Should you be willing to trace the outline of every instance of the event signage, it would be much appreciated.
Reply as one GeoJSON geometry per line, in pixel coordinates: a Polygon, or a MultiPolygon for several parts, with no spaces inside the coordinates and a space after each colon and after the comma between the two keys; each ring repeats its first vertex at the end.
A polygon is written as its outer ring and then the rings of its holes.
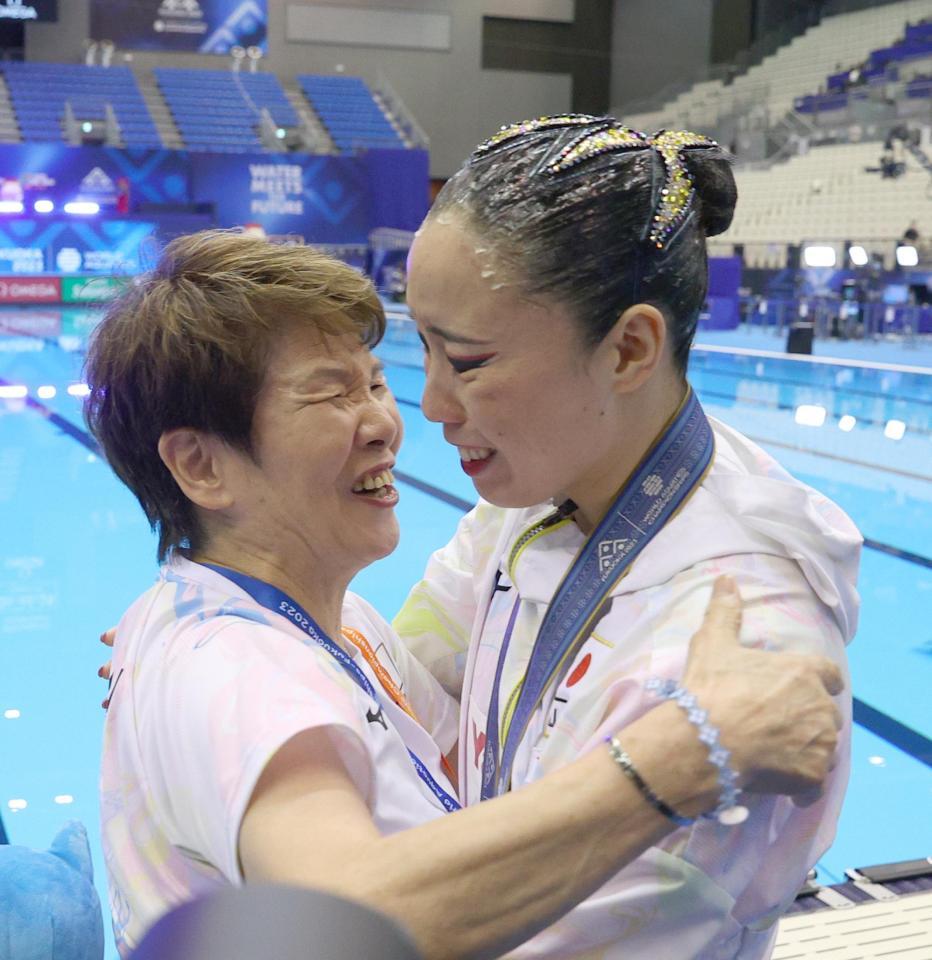
{"type": "Polygon", "coordinates": [[[333,156],[290,154],[190,154],[190,177],[193,202],[212,204],[221,226],[260,224],[269,235],[301,235],[310,244],[367,244],[370,231],[376,227],[391,227],[404,230],[416,230],[427,211],[427,151],[407,150],[374,150],[358,156],[333,156]]]}
{"type": "Polygon", "coordinates": [[[110,39],[120,47],[166,51],[187,51],[227,55],[233,46],[267,48],[267,0],[137,0],[131,4],[123,0],[91,0],[91,34],[96,40],[110,39]]]}
{"type": "Polygon", "coordinates": [[[128,277],[110,276],[66,276],[61,279],[62,287],[62,301],[67,304],[78,303],[96,303],[106,301],[122,290],[128,281],[128,277]]]}
{"type": "Polygon", "coordinates": [[[32,246],[17,245],[14,238],[2,236],[0,242],[0,272],[19,274],[33,274],[43,272],[46,268],[44,251],[40,247],[32,246]]]}
{"type": "Polygon", "coordinates": [[[428,157],[424,150],[371,150],[356,155],[328,156],[305,154],[245,153],[241,154],[67,146],[54,143],[0,144],[0,196],[23,203],[22,214],[0,215],[0,274],[60,274],[117,276],[137,273],[151,264],[160,244],[174,236],[210,226],[232,227],[258,224],[271,236],[300,238],[305,243],[367,246],[370,232],[377,227],[413,232],[427,212],[428,157]],[[121,180],[129,193],[131,214],[114,218],[113,192],[121,180]],[[94,201],[100,213],[86,216],[69,215],[64,206],[74,200],[94,201]],[[38,214],[37,205],[51,212],[38,214]]]}
{"type": "MultiPolygon", "coordinates": [[[[76,147],[52,143],[24,143],[20,144],[0,144],[0,169],[4,170],[0,183],[4,199],[19,199],[30,213],[36,200],[52,200],[58,210],[68,201],[92,200],[110,208],[115,204],[118,181],[125,180],[132,204],[177,204],[187,202],[189,194],[188,163],[184,152],[164,150],[134,150],[103,147],[76,147]]],[[[5,270],[0,256],[0,271],[5,270]]]]}
{"type": "Polygon", "coordinates": [[[0,303],[61,303],[62,292],[61,279],[57,277],[46,276],[40,277],[9,276],[0,278],[0,303]]]}
{"type": "Polygon", "coordinates": [[[0,21],[19,21],[23,22],[38,21],[57,21],[57,0],[0,0],[0,21]]]}

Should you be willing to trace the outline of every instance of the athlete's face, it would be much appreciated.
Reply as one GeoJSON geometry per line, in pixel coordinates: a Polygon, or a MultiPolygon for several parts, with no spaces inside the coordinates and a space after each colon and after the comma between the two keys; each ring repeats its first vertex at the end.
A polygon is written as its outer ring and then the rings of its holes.
{"type": "Polygon", "coordinates": [[[285,561],[304,562],[309,554],[339,570],[358,569],[394,550],[399,536],[394,507],[399,497],[389,474],[402,438],[402,423],[378,360],[353,336],[323,336],[307,329],[293,328],[276,341],[253,417],[254,460],[241,457],[242,474],[238,479],[241,523],[248,524],[253,538],[271,546],[285,561]]]}
{"type": "Polygon", "coordinates": [[[577,321],[560,304],[529,302],[507,283],[496,289],[495,278],[477,253],[474,237],[455,221],[429,221],[418,234],[409,258],[408,303],[425,346],[426,385],[422,405],[427,418],[442,424],[446,440],[458,448],[463,467],[484,499],[505,507],[527,506],[567,495],[582,503],[587,490],[616,485],[612,453],[620,439],[612,422],[611,359],[600,347],[593,349],[586,344],[577,321]]]}

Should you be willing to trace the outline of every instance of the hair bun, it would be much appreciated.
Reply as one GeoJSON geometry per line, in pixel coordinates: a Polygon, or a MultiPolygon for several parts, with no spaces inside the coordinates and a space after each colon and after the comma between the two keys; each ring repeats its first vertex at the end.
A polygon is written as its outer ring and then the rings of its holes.
{"type": "Polygon", "coordinates": [[[696,209],[700,224],[706,236],[711,237],[725,232],[732,222],[737,198],[737,189],[732,169],[733,157],[719,146],[683,151],[683,159],[693,180],[696,209]]]}

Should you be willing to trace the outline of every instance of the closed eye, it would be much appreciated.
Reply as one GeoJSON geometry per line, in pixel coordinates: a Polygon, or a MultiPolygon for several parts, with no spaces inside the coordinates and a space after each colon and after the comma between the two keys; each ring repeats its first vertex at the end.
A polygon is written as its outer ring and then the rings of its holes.
{"type": "Polygon", "coordinates": [[[487,354],[487,355],[463,357],[454,357],[448,355],[448,359],[452,367],[456,373],[461,374],[481,367],[491,359],[495,354],[487,354]]]}

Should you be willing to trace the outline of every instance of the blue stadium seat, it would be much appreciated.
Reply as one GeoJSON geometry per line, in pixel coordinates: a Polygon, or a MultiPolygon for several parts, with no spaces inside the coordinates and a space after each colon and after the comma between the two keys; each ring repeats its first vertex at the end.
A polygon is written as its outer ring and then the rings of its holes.
{"type": "Polygon", "coordinates": [[[299,120],[277,78],[271,74],[233,73],[227,70],[155,68],[156,78],[184,142],[192,149],[207,148],[212,144],[220,151],[262,149],[257,132],[260,118],[259,111],[265,108],[276,123],[286,126],[298,125],[299,120]]]}
{"type": "Polygon", "coordinates": [[[313,107],[334,143],[341,152],[352,152],[356,150],[374,147],[404,149],[405,144],[363,80],[357,77],[333,77],[302,75],[297,78],[303,92],[313,107]]]}
{"type": "Polygon", "coordinates": [[[161,146],[157,130],[130,69],[125,67],[99,67],[80,64],[57,64],[34,61],[21,62],[11,61],[0,64],[23,139],[62,139],[61,121],[64,115],[66,102],[70,103],[77,119],[104,120],[108,103],[112,107],[118,124],[123,131],[144,128],[150,140],[161,146]]]}

